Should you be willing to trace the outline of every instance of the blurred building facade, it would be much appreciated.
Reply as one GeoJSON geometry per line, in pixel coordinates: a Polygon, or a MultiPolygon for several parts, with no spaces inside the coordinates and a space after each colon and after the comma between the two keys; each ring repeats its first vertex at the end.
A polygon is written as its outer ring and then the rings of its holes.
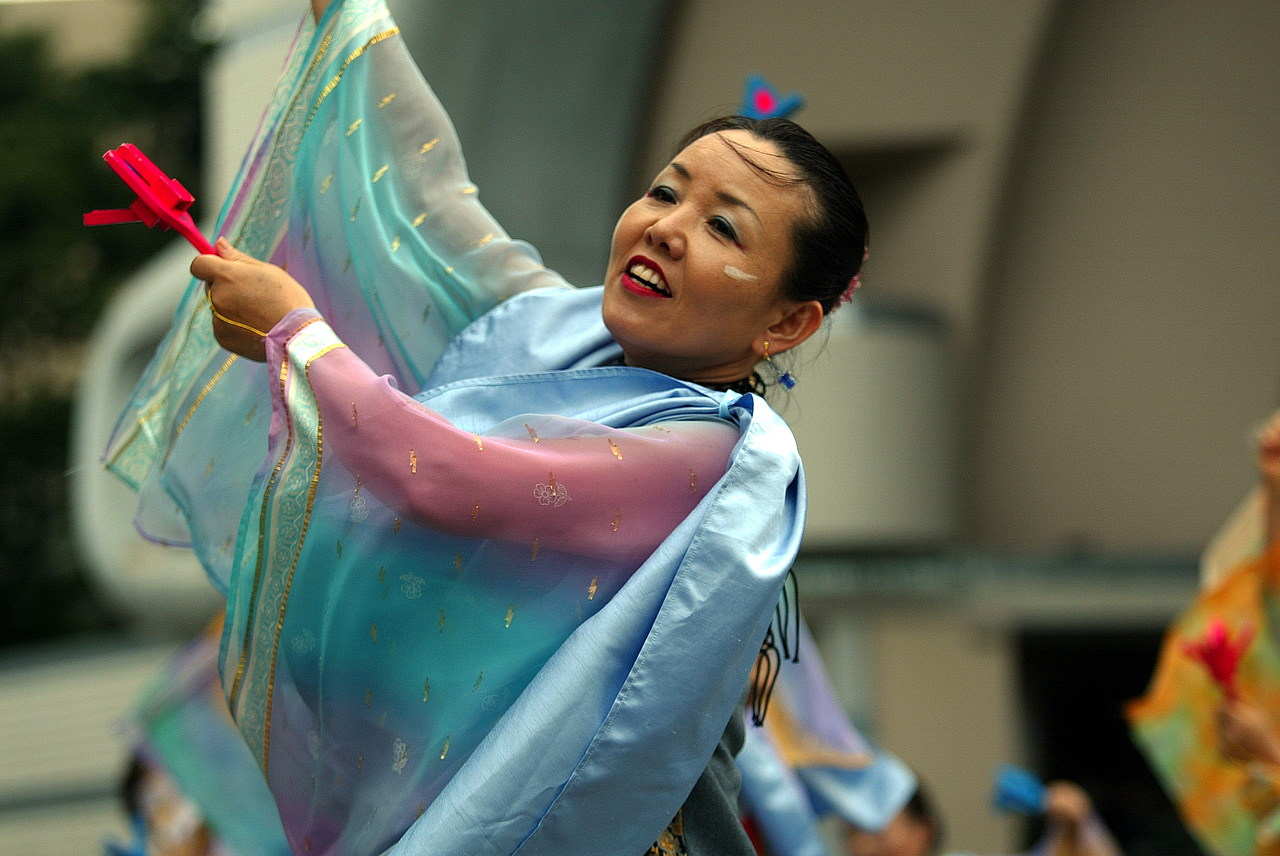
{"type": "MultiPolygon", "coordinates": [[[[406,38],[455,119],[483,198],[512,234],[538,245],[549,264],[584,286],[598,280],[615,215],[665,162],[675,138],[698,121],[738,108],[744,76],[755,71],[807,100],[799,119],[843,159],[863,192],[873,229],[863,297],[834,317],[827,345],[797,358],[798,392],[781,406],[796,430],[811,484],[810,530],[799,572],[803,603],[843,697],[858,723],[922,771],[938,795],[953,845],[980,852],[1012,852],[1020,830],[985,807],[991,771],[999,762],[1047,763],[1049,742],[1027,663],[1046,663],[1044,640],[1153,638],[1196,590],[1195,556],[1253,483],[1251,430],[1279,403],[1280,338],[1268,333],[1280,301],[1270,262],[1280,223],[1280,67],[1280,7],[1243,0],[1151,4],[1031,0],[790,2],[703,0],[625,4],[403,0],[393,5],[406,38]]],[[[223,40],[209,74],[209,188],[228,186],[301,8],[278,0],[227,0],[211,4],[205,24],[223,40]]],[[[123,303],[92,346],[120,356],[118,372],[80,419],[84,455],[101,446],[108,414],[164,323],[139,326],[123,303]]],[[[140,276],[133,299],[177,301],[188,257],[177,251],[140,276]]],[[[157,586],[128,571],[145,563],[122,545],[103,574],[120,599],[139,603],[157,586]]],[[[85,483],[84,523],[128,532],[121,497],[85,483]]],[[[128,8],[116,0],[0,7],[0,28],[38,10],[128,8]]],[[[194,614],[208,608],[197,571],[185,578],[194,614]]]]}

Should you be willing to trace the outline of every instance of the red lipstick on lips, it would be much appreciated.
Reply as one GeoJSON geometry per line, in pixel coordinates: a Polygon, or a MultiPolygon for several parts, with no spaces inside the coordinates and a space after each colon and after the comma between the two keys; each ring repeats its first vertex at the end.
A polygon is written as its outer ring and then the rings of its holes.
{"type": "Polygon", "coordinates": [[[648,258],[641,255],[637,255],[628,260],[621,277],[623,287],[628,291],[642,297],[661,299],[670,299],[671,295],[661,293],[655,290],[646,283],[631,276],[629,272],[631,268],[638,264],[642,265],[656,272],[666,281],[665,274],[657,263],[648,258]]]}

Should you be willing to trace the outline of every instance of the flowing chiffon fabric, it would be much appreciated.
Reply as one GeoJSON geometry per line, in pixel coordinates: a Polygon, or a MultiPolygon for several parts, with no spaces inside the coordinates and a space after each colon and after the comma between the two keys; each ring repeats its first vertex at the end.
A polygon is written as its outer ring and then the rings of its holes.
{"type": "Polygon", "coordinates": [[[828,856],[829,850],[819,827],[820,819],[833,815],[862,830],[881,831],[902,809],[917,789],[917,780],[910,768],[888,751],[873,745],[854,728],[838,699],[808,627],[802,621],[799,642],[803,654],[798,662],[783,661],[764,725],[747,729],[746,741],[737,761],[742,772],[742,801],[772,850],[781,856],[828,856]]]}
{"type": "Polygon", "coordinates": [[[202,284],[193,282],[106,452],[108,465],[141,492],[137,524],[149,538],[192,547],[228,601],[219,665],[231,713],[267,782],[294,852],[338,854],[643,853],[677,812],[705,765],[738,701],[802,534],[804,482],[790,432],[759,398],[714,392],[652,372],[613,365],[620,352],[600,320],[600,289],[570,290],[527,246],[508,238],[479,204],[447,119],[406,52],[380,0],[350,0],[332,5],[316,26],[306,20],[218,226],[241,250],[285,266],[311,292],[320,314],[286,319],[269,337],[267,365],[235,358],[215,345],[202,284]],[[388,478],[363,479],[354,451],[343,456],[366,428],[386,471],[426,477],[429,445],[470,433],[481,470],[485,444],[529,459],[592,443],[596,457],[575,483],[547,475],[510,491],[533,498],[529,515],[577,514],[544,540],[531,528],[485,529],[496,502],[466,479],[414,483],[413,492],[464,509],[443,529],[411,514],[388,478]],[[643,450],[695,436],[697,423],[734,426],[737,438],[715,466],[695,454],[676,485],[610,474],[617,505],[584,515],[579,506],[599,493],[590,473],[639,464],[643,450]],[[428,409],[441,432],[393,441],[342,399],[349,351],[406,407],[428,409]],[[613,532],[659,525],[652,510],[680,496],[693,510],[669,532],[647,532],[650,554],[601,550],[613,532]]]}

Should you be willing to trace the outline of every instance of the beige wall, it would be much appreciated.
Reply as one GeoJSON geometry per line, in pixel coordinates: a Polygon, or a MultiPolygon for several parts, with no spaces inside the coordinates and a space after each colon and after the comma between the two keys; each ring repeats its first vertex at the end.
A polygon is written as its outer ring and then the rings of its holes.
{"type": "Polygon", "coordinates": [[[1277,402],[1280,385],[1280,286],[1275,261],[1280,224],[1280,120],[1280,5],[1235,0],[1221,3],[1067,4],[1054,36],[1020,150],[1011,167],[1010,191],[992,251],[981,395],[975,399],[969,491],[972,536],[985,543],[1044,549],[1075,542],[1108,550],[1174,552],[1198,550],[1252,483],[1250,432],[1277,402]]]}
{"type": "Polygon", "coordinates": [[[698,121],[737,109],[746,73],[757,70],[784,91],[801,90],[807,103],[798,117],[813,133],[852,164],[855,180],[890,186],[893,192],[867,194],[872,224],[871,257],[864,280],[877,294],[919,301],[942,310],[954,324],[962,351],[968,344],[974,322],[989,221],[1023,89],[1051,6],[1047,0],[985,0],[962,3],[928,2],[798,0],[782,6],[763,0],[701,0],[684,4],[670,26],[643,173],[646,181],[665,161],[673,141],[698,121]],[[885,175],[884,160],[894,167],[885,175]]]}
{"type": "Polygon", "coordinates": [[[0,32],[8,33],[33,30],[54,32],[50,44],[54,60],[65,65],[87,65],[117,61],[126,58],[131,51],[136,30],[142,11],[138,0],[60,0],[56,2],[6,2],[0,0],[0,32]]]}
{"type": "Polygon", "coordinates": [[[1188,553],[1199,549],[1252,482],[1249,431],[1276,404],[1280,387],[1280,337],[1270,335],[1280,298],[1272,263],[1280,221],[1280,89],[1280,6],[1243,0],[1159,3],[1054,2],[794,2],[783,13],[764,1],[692,0],[680,6],[668,35],[642,173],[646,177],[660,166],[674,137],[696,121],[736,106],[746,72],[759,70],[783,90],[801,90],[808,104],[798,118],[845,158],[863,187],[873,225],[866,294],[923,303],[948,320],[959,407],[961,537],[969,542],[1046,551],[1081,545],[1120,551],[1188,553]]]}

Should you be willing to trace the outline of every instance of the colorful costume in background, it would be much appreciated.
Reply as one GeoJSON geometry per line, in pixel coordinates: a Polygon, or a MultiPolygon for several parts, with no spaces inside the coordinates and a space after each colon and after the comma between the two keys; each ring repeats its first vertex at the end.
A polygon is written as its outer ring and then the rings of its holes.
{"type": "Polygon", "coordinates": [[[882,830],[910,799],[917,786],[913,772],[892,754],[872,746],[853,727],[840,704],[807,627],[802,622],[799,643],[804,653],[799,661],[782,663],[763,727],[748,727],[747,740],[737,760],[742,773],[742,803],[774,856],[830,856],[818,824],[823,817],[833,815],[854,826],[871,831],[882,830]]]}
{"type": "Polygon", "coordinates": [[[205,289],[193,283],[109,445],[108,465],[140,490],[139,529],[156,540],[192,546],[228,600],[219,666],[232,715],[267,780],[294,852],[337,854],[642,854],[676,815],[737,706],[801,536],[804,482],[789,430],[758,398],[718,392],[619,364],[620,350],[600,321],[600,289],[573,290],[540,265],[532,249],[508,238],[477,202],[448,119],[416,70],[380,0],[332,4],[318,24],[306,21],[218,226],[242,251],[280,264],[308,288],[320,312],[293,312],[270,333],[266,366],[233,357],[214,343],[205,289]]]}
{"type": "Polygon", "coordinates": [[[226,707],[216,669],[221,622],[178,653],[145,688],[130,718],[130,737],[136,752],[174,781],[178,793],[199,807],[201,818],[218,841],[234,856],[289,856],[290,850],[268,789],[226,707]]]}
{"type": "Polygon", "coordinates": [[[1181,812],[1188,827],[1205,849],[1219,856],[1247,856],[1280,853],[1280,794],[1273,773],[1223,757],[1217,748],[1214,715],[1224,696],[1203,664],[1187,654],[1187,644],[1203,638],[1213,622],[1220,621],[1235,634],[1249,627],[1255,636],[1238,664],[1234,684],[1241,698],[1268,711],[1280,710],[1280,624],[1280,554],[1274,544],[1261,556],[1218,578],[1215,587],[1205,589],[1170,628],[1148,694],[1130,705],[1127,712],[1136,741],[1181,812]]]}

